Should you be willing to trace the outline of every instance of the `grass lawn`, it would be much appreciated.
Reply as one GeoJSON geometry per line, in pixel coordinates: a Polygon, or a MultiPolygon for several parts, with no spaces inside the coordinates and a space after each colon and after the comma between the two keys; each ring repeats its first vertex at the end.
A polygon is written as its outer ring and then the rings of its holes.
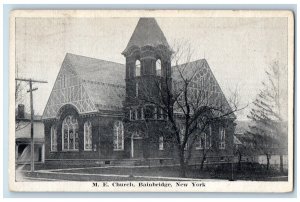
{"type": "MultiPolygon", "coordinates": [[[[180,170],[179,166],[171,166],[173,167],[167,166],[169,167],[152,167],[130,168],[125,167],[121,168],[112,167],[104,168],[106,167],[100,168],[87,168],[71,170],[61,170],[56,172],[65,173],[73,173],[96,174],[108,174],[119,175],[140,176],[163,177],[179,177],[180,170]]],[[[273,170],[266,171],[266,170],[262,168],[260,169],[236,171],[238,170],[234,169],[233,174],[233,178],[236,180],[244,180],[267,181],[283,181],[287,180],[287,177],[281,177],[287,175],[277,172],[273,170]]],[[[199,168],[194,167],[190,167],[187,171],[186,176],[187,178],[206,179],[231,179],[232,175],[231,169],[222,169],[218,168],[212,169],[205,169],[201,171],[199,168]]]]}
{"type": "MultiPolygon", "coordinates": [[[[42,168],[38,168],[36,173],[25,172],[26,177],[33,177],[65,180],[86,181],[109,181],[113,180],[122,181],[137,181],[173,180],[171,179],[161,179],[158,177],[166,177],[179,178],[180,169],[179,166],[151,167],[122,167],[102,166],[104,167],[92,168],[72,168],[57,170],[52,170],[48,172],[38,171],[40,169],[47,171],[42,168]],[[159,178],[152,178],[157,177],[159,178]]],[[[234,180],[267,181],[287,181],[287,173],[281,173],[277,170],[271,169],[268,171],[263,167],[258,165],[244,166],[242,170],[238,171],[236,166],[233,167],[233,176],[234,180]]],[[[219,165],[212,167],[206,167],[201,171],[198,167],[192,166],[187,170],[186,175],[187,178],[202,179],[216,179],[229,180],[232,176],[232,169],[230,164],[228,165],[219,165]]]]}

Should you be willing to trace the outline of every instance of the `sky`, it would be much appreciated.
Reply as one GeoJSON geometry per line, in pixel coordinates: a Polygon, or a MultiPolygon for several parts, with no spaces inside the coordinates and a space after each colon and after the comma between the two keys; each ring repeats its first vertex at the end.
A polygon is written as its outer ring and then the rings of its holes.
{"type": "MultiPolygon", "coordinates": [[[[265,78],[265,69],[272,64],[275,60],[279,61],[282,74],[280,78],[280,93],[283,117],[287,117],[287,76],[286,72],[287,66],[287,18],[235,18],[231,17],[225,18],[212,17],[208,18],[171,18],[155,18],[171,46],[176,41],[188,42],[193,50],[191,61],[205,58],[225,95],[230,97],[230,91],[238,87],[239,91],[240,107],[245,106],[249,103],[253,102],[261,87],[261,83],[265,78]]],[[[69,18],[16,18],[16,67],[18,71],[17,77],[47,80],[48,84],[34,84],[38,89],[34,94],[34,108],[35,114],[42,115],[56,78],[66,53],[71,53],[120,63],[125,64],[125,58],[121,53],[125,48],[131,36],[139,18],[69,18]]],[[[239,120],[245,120],[251,106],[236,114],[239,120]]],[[[25,103],[29,103],[29,95],[28,92],[25,96],[25,103]]]]}

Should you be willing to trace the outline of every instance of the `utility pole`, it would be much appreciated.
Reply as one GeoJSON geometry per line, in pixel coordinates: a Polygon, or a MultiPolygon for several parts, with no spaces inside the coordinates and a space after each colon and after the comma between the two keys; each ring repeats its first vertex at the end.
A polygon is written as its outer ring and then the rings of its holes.
{"type": "Polygon", "coordinates": [[[31,118],[30,123],[31,121],[31,172],[35,171],[34,170],[34,127],[33,122],[34,124],[34,117],[33,100],[33,96],[32,92],[38,89],[39,88],[32,88],[32,84],[33,82],[38,83],[47,83],[47,81],[43,81],[30,79],[16,78],[15,80],[27,82],[29,82],[29,85],[30,89],[26,92],[30,92],[30,104],[31,118]]]}

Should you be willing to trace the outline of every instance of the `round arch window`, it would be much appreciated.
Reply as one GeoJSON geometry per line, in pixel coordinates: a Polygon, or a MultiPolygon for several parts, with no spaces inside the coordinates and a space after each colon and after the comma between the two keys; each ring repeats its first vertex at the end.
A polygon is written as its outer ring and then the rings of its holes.
{"type": "Polygon", "coordinates": [[[68,115],[63,121],[62,126],[62,149],[63,151],[74,150],[78,150],[79,146],[78,145],[78,130],[79,128],[77,119],[72,115],[68,115]]]}
{"type": "Polygon", "coordinates": [[[113,146],[114,150],[124,150],[124,127],[122,122],[120,121],[116,121],[114,124],[114,133],[113,146]]]}
{"type": "Polygon", "coordinates": [[[136,76],[140,76],[141,74],[141,64],[140,60],[136,60],[135,65],[135,72],[136,76]]]}
{"type": "Polygon", "coordinates": [[[156,62],[156,74],[157,76],[161,76],[162,74],[162,68],[161,61],[159,58],[156,62]]]}

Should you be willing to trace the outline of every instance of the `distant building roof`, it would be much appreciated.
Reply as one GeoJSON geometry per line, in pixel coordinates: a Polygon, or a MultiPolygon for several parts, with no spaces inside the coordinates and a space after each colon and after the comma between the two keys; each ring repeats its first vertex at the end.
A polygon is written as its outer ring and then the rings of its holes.
{"type": "Polygon", "coordinates": [[[236,121],[235,134],[245,134],[248,130],[249,132],[249,127],[250,121],[236,121]]]}
{"type": "Polygon", "coordinates": [[[245,144],[249,143],[253,141],[253,136],[249,134],[246,134],[246,133],[249,129],[249,127],[250,121],[235,121],[236,125],[235,127],[234,138],[237,138],[234,141],[235,144],[242,143],[240,144],[245,144]]]}
{"type": "MultiPolygon", "coordinates": [[[[26,122],[31,120],[31,115],[29,113],[25,112],[24,115],[24,117],[22,118],[18,118],[20,117],[16,116],[16,120],[18,121],[22,121],[26,122]]],[[[40,115],[34,115],[33,118],[34,121],[41,121],[42,120],[42,116],[40,115]]]]}
{"type": "Polygon", "coordinates": [[[149,45],[155,47],[160,46],[158,45],[163,45],[168,48],[170,48],[169,47],[168,43],[162,31],[156,21],[155,18],[140,18],[136,27],[123,53],[126,53],[131,47],[135,46],[139,48],[149,45]]]}
{"type": "Polygon", "coordinates": [[[242,143],[236,136],[235,134],[234,137],[234,144],[239,145],[243,144],[242,143]]]}

